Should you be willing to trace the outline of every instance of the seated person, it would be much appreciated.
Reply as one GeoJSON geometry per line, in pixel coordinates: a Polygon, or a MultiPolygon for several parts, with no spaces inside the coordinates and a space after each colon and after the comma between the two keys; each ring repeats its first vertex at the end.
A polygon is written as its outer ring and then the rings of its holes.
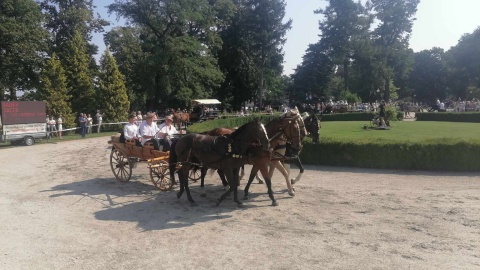
{"type": "Polygon", "coordinates": [[[169,115],[165,117],[165,123],[161,125],[160,126],[159,136],[160,140],[160,145],[162,145],[163,149],[162,151],[170,151],[170,147],[172,142],[172,138],[170,137],[174,134],[177,134],[178,132],[174,126],[172,124],[173,120],[172,116],[169,115]]]}
{"type": "Polygon", "coordinates": [[[155,122],[156,115],[152,113],[148,113],[145,120],[140,126],[139,131],[142,136],[141,145],[143,146],[148,142],[153,144],[155,150],[159,150],[159,144],[157,140],[158,136],[159,129],[155,122]]]}
{"type": "Polygon", "coordinates": [[[134,140],[136,146],[142,146],[141,141],[141,136],[139,133],[139,128],[136,123],[137,119],[137,117],[134,113],[130,115],[129,116],[128,122],[124,127],[124,128],[123,132],[125,140],[134,140]]]}

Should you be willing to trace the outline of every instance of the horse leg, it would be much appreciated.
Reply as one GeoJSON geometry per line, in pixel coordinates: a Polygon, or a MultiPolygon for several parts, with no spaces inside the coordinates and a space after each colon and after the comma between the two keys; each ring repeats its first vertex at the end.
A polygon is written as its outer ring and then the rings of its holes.
{"type": "Polygon", "coordinates": [[[249,178],[248,182],[244,190],[244,200],[249,200],[249,196],[248,194],[249,188],[259,169],[257,165],[253,165],[249,178]]]}
{"type": "Polygon", "coordinates": [[[219,169],[218,168],[217,173],[219,176],[222,182],[222,184],[224,188],[224,190],[227,190],[229,186],[229,184],[225,176],[225,175],[221,169],[219,169]]]}
{"type": "Polygon", "coordinates": [[[256,180],[257,178],[258,184],[264,184],[264,181],[257,175],[255,175],[256,180]]]}
{"type": "Polygon", "coordinates": [[[243,178],[245,174],[245,169],[243,164],[240,171],[240,173],[239,180],[243,179],[243,178]]]}
{"type": "Polygon", "coordinates": [[[184,166],[184,168],[182,168],[182,172],[184,180],[184,185],[188,200],[190,201],[192,207],[193,206],[197,206],[196,202],[193,199],[190,192],[188,184],[188,173],[191,168],[189,167],[191,166],[184,166]]]}
{"type": "Polygon", "coordinates": [[[299,167],[300,171],[300,172],[296,178],[295,179],[291,179],[291,181],[292,185],[298,182],[301,178],[303,173],[304,173],[304,169],[300,159],[297,155],[297,157],[294,162],[295,162],[295,164],[299,167]]]}
{"type": "Polygon", "coordinates": [[[291,183],[289,178],[289,174],[283,166],[281,162],[277,160],[271,162],[269,174],[270,176],[271,177],[275,168],[279,170],[281,172],[285,179],[287,186],[288,190],[288,194],[293,197],[294,195],[295,197],[295,193],[294,191],[291,183]]]}
{"type": "Polygon", "coordinates": [[[267,186],[269,196],[272,201],[272,206],[278,206],[278,204],[275,199],[273,193],[273,191],[271,185],[271,179],[268,177],[269,175],[267,164],[264,164],[266,165],[260,167],[260,171],[264,179],[267,186]]]}
{"type": "MultiPolygon", "coordinates": [[[[180,188],[177,194],[177,198],[180,199],[183,194],[183,193],[185,189],[184,184],[185,179],[183,172],[183,167],[178,170],[178,174],[180,186],[180,188]]],[[[188,179],[187,180],[188,182],[188,179]]]]}
{"type": "Polygon", "coordinates": [[[239,177],[239,168],[235,168],[234,170],[233,168],[233,173],[232,177],[234,188],[233,192],[234,194],[234,200],[240,208],[241,206],[242,208],[243,203],[239,201],[238,196],[239,177]]]}
{"type": "Polygon", "coordinates": [[[229,185],[229,189],[223,194],[222,194],[220,198],[217,199],[217,204],[215,205],[219,206],[222,201],[233,191],[234,191],[234,187],[233,178],[232,172],[230,170],[226,170],[222,173],[224,173],[227,179],[229,185]]]}
{"type": "Polygon", "coordinates": [[[201,183],[200,188],[201,186],[201,195],[199,196],[203,197],[206,197],[206,194],[204,188],[204,183],[205,177],[207,173],[208,169],[207,167],[202,167],[200,168],[201,172],[201,183]]]}

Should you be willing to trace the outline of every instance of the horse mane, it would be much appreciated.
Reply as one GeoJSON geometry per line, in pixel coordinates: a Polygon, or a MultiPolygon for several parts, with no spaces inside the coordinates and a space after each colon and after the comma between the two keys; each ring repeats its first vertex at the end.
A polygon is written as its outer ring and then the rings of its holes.
{"type": "Polygon", "coordinates": [[[259,120],[253,120],[241,126],[233,132],[230,135],[229,133],[229,137],[233,138],[237,136],[237,135],[243,133],[245,129],[246,130],[248,126],[254,122],[255,122],[259,120]]]}

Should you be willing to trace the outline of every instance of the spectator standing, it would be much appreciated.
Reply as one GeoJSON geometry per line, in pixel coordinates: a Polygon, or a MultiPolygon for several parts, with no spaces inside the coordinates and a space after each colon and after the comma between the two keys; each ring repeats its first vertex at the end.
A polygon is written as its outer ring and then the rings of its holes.
{"type": "Polygon", "coordinates": [[[136,117],[137,117],[137,121],[142,122],[143,119],[141,111],[138,111],[136,117]]]}
{"type": "Polygon", "coordinates": [[[58,129],[57,127],[58,132],[57,134],[59,139],[62,139],[63,123],[62,115],[58,115],[60,116],[58,117],[57,121],[58,129]]]}
{"type": "Polygon", "coordinates": [[[87,120],[84,114],[82,113],[80,113],[80,115],[78,119],[80,124],[80,133],[82,138],[85,138],[86,128],[86,124],[87,120]]]}
{"type": "Polygon", "coordinates": [[[95,116],[96,118],[98,127],[97,128],[97,133],[100,133],[101,131],[101,127],[104,115],[104,114],[99,111],[101,110],[97,110],[97,112],[95,116]]]}
{"type": "Polygon", "coordinates": [[[87,119],[87,134],[91,134],[92,133],[93,119],[90,114],[88,114],[87,119]]]}
{"type": "Polygon", "coordinates": [[[51,137],[54,137],[56,134],[57,138],[59,136],[55,133],[57,133],[56,124],[56,120],[55,120],[53,115],[51,115],[50,118],[49,123],[51,131],[51,137]]]}

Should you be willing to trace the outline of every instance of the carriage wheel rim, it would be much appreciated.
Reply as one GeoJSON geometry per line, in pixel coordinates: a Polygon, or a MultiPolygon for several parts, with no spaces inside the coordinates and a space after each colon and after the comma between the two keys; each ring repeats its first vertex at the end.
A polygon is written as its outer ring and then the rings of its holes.
{"type": "Polygon", "coordinates": [[[132,165],[130,161],[123,152],[115,148],[113,148],[110,157],[110,163],[112,171],[116,179],[121,182],[127,182],[130,180],[132,173],[132,165]]]}
{"type": "Polygon", "coordinates": [[[155,187],[160,190],[163,191],[168,190],[172,188],[173,184],[171,181],[169,172],[168,163],[165,161],[160,161],[160,163],[164,166],[161,166],[150,168],[150,172],[151,180],[155,187]]]}

